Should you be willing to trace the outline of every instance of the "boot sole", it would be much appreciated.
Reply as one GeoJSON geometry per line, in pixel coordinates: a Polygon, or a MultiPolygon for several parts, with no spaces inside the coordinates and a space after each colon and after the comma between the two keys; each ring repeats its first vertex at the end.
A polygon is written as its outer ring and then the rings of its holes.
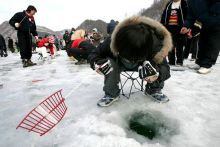
{"type": "Polygon", "coordinates": [[[202,73],[197,70],[197,73],[202,74],[207,74],[211,72],[211,70],[205,73],[202,73]]]}
{"type": "Polygon", "coordinates": [[[159,103],[165,103],[169,102],[169,101],[168,97],[166,101],[161,101],[148,94],[143,93],[146,95],[146,96],[159,103]]]}
{"type": "Polygon", "coordinates": [[[114,102],[119,100],[118,96],[117,98],[116,98],[109,103],[110,104],[105,105],[101,105],[97,103],[97,106],[102,107],[108,107],[109,106],[114,102]]]}

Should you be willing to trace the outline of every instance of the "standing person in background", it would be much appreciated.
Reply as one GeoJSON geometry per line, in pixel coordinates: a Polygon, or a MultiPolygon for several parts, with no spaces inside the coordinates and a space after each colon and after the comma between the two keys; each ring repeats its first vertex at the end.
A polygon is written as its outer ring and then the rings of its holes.
{"type": "Polygon", "coordinates": [[[20,49],[20,53],[23,65],[23,67],[26,67],[36,65],[36,63],[34,63],[31,61],[32,53],[32,38],[31,34],[35,37],[36,41],[38,39],[38,35],[36,30],[36,26],[34,18],[34,16],[37,11],[37,10],[34,6],[30,5],[25,11],[16,13],[11,19],[10,18],[9,24],[17,30],[18,44],[18,45],[20,49]]]}
{"type": "Polygon", "coordinates": [[[187,34],[188,37],[187,41],[187,45],[185,47],[184,54],[184,58],[187,59],[189,55],[189,53],[192,53],[190,61],[195,61],[197,57],[198,47],[199,38],[200,34],[201,27],[202,27],[200,23],[198,22],[196,22],[187,34]]]}
{"type": "Polygon", "coordinates": [[[68,31],[69,30],[66,30],[64,36],[63,34],[63,38],[65,42],[65,47],[63,48],[67,49],[67,47],[69,44],[71,40],[70,39],[70,35],[68,31]]]}
{"type": "Polygon", "coordinates": [[[56,46],[56,50],[59,51],[61,47],[60,46],[59,40],[57,36],[55,35],[53,35],[53,36],[55,40],[54,45],[56,46]]]}
{"type": "Polygon", "coordinates": [[[110,36],[111,35],[114,29],[117,24],[116,25],[115,19],[114,21],[113,18],[107,26],[107,32],[110,36]]]}
{"type": "Polygon", "coordinates": [[[4,57],[2,56],[7,57],[7,50],[5,41],[4,37],[0,34],[0,56],[2,57],[4,57]]]}
{"type": "Polygon", "coordinates": [[[187,12],[187,4],[185,0],[171,0],[166,6],[163,12],[161,19],[161,23],[167,28],[169,32],[171,32],[174,48],[169,54],[168,57],[170,66],[171,65],[175,65],[182,66],[183,64],[184,57],[183,54],[183,48],[186,42],[186,38],[185,35],[181,34],[180,31],[184,23],[184,19],[186,18],[187,12]]]}
{"type": "Polygon", "coordinates": [[[8,37],[8,47],[13,54],[15,52],[13,39],[10,37],[8,37]]]}
{"type": "Polygon", "coordinates": [[[185,34],[189,32],[189,28],[192,28],[196,20],[197,20],[202,23],[202,28],[200,34],[199,47],[197,59],[195,63],[197,63],[191,67],[189,67],[195,69],[199,70],[197,72],[201,74],[206,74],[210,72],[211,72],[211,66],[215,64],[218,57],[219,52],[220,48],[220,0],[188,0],[188,6],[189,6],[187,18],[181,31],[182,34],[185,34]]]}
{"type": "Polygon", "coordinates": [[[70,33],[69,38],[71,41],[71,36],[73,35],[76,30],[75,28],[72,28],[70,33]]]}

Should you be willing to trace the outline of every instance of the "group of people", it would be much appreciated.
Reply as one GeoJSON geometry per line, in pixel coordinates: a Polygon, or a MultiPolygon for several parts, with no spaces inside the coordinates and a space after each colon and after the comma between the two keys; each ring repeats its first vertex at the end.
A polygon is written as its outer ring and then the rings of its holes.
{"type": "Polygon", "coordinates": [[[203,0],[199,1],[189,0],[170,0],[164,9],[161,19],[161,23],[168,29],[172,36],[173,44],[173,50],[168,54],[169,64],[172,65],[183,66],[183,60],[188,58],[189,52],[193,53],[192,54],[191,60],[196,61],[196,65],[190,66],[189,68],[197,69],[197,72],[201,74],[206,74],[211,72],[211,68],[216,62],[219,52],[219,44],[217,40],[219,39],[219,26],[220,18],[219,14],[220,8],[220,0],[203,0]]]}
{"type": "Polygon", "coordinates": [[[11,53],[15,53],[17,47],[18,52],[19,50],[16,44],[17,42],[14,43],[14,40],[10,37],[6,38],[8,39],[8,41],[6,45],[6,41],[2,34],[0,34],[0,56],[3,57],[7,57],[8,55],[8,51],[9,49],[11,53]],[[15,47],[16,45],[16,49],[15,47]]]}
{"type": "Polygon", "coordinates": [[[88,63],[87,62],[88,55],[92,52],[91,51],[94,49],[99,45],[103,37],[101,33],[99,32],[98,32],[97,28],[93,28],[91,32],[88,32],[83,29],[79,29],[72,31],[73,30],[72,28],[71,33],[69,33],[66,31],[63,37],[65,38],[67,55],[78,61],[76,64],[76,65],[88,63]],[[71,34],[72,32],[72,36],[71,34]]]}
{"type": "MultiPolygon", "coordinates": [[[[104,85],[103,89],[105,94],[98,102],[97,105],[103,107],[111,105],[114,102],[118,100],[120,92],[119,86],[120,78],[120,73],[123,71],[135,71],[139,72],[139,77],[148,83],[145,86],[145,94],[157,101],[164,103],[169,101],[169,99],[162,91],[166,79],[170,78],[170,65],[174,65],[183,66],[184,55],[183,48],[185,45],[186,37],[190,38],[199,37],[195,39],[195,44],[198,44],[199,39],[198,52],[196,59],[194,68],[198,68],[198,73],[205,74],[210,72],[212,67],[216,62],[219,53],[220,45],[220,0],[187,0],[171,0],[164,9],[161,19],[161,23],[145,16],[136,16],[130,17],[120,22],[110,29],[111,25],[114,21],[108,25],[109,34],[104,41],[104,42],[96,46],[87,39],[86,32],[80,29],[78,30],[72,29],[71,39],[65,43],[70,44],[70,46],[66,48],[67,50],[68,56],[72,56],[79,61],[83,59],[90,63],[92,69],[98,73],[104,75],[104,85]],[[200,36],[198,35],[200,31],[200,36]]],[[[17,13],[13,16],[9,23],[16,29],[18,30],[18,39],[21,50],[21,59],[30,66],[34,64],[31,60],[30,45],[30,33],[37,38],[36,25],[33,16],[37,11],[35,7],[29,6],[26,11],[17,13]]]]}
{"type": "Polygon", "coordinates": [[[210,72],[212,67],[216,62],[220,48],[220,0],[187,0],[189,1],[181,0],[170,0],[164,9],[161,19],[161,23],[146,17],[140,16],[136,16],[128,18],[118,24],[110,37],[105,40],[103,44],[97,47],[89,56],[89,58],[92,69],[105,76],[103,89],[106,94],[98,101],[97,105],[102,107],[111,105],[115,101],[117,101],[120,93],[120,90],[118,85],[120,81],[120,71],[138,71],[141,78],[148,82],[145,87],[145,94],[159,102],[168,102],[169,98],[161,92],[164,86],[164,81],[170,77],[170,69],[169,65],[183,66],[184,55],[183,48],[187,37],[190,39],[195,38],[194,45],[198,43],[198,54],[195,61],[196,64],[189,68],[195,68],[199,74],[206,74],[210,72]]]}

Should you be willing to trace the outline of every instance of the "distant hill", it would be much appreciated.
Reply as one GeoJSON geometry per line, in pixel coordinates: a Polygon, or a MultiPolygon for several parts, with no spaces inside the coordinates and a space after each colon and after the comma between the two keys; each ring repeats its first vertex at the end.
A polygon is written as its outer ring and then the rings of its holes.
{"type": "Polygon", "coordinates": [[[151,7],[150,7],[146,9],[144,9],[140,11],[140,15],[146,16],[154,19],[160,21],[163,10],[165,7],[165,6],[169,0],[154,0],[154,2],[151,7]]]}
{"type": "MultiPolygon", "coordinates": [[[[0,32],[3,36],[5,38],[10,37],[14,40],[18,39],[17,38],[17,32],[14,28],[9,25],[8,21],[3,22],[0,26],[0,32]]],[[[52,34],[59,35],[59,33],[45,27],[41,26],[37,26],[37,31],[40,37],[41,35],[42,37],[46,34],[52,34]]]]}
{"type": "Polygon", "coordinates": [[[107,23],[101,20],[86,20],[78,26],[77,29],[84,29],[88,31],[90,31],[94,28],[98,28],[96,29],[104,35],[104,36],[107,35],[107,23]]]}

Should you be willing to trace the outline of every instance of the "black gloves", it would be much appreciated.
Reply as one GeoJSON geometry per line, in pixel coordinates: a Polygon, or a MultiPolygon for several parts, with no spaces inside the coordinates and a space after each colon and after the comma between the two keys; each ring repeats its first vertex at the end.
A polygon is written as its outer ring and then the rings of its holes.
{"type": "Polygon", "coordinates": [[[100,59],[102,60],[98,60],[95,64],[95,71],[100,74],[106,75],[110,73],[113,69],[111,65],[110,60],[106,59],[100,59]]]}
{"type": "Polygon", "coordinates": [[[158,79],[159,75],[159,74],[156,70],[151,64],[149,61],[144,61],[143,64],[143,66],[139,66],[138,70],[139,74],[139,76],[140,78],[145,80],[149,83],[151,83],[158,79]]]}

